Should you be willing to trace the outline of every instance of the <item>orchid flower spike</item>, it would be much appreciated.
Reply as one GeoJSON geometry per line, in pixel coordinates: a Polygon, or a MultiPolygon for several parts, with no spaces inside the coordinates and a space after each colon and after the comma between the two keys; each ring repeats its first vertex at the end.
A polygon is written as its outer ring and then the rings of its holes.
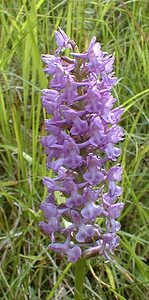
{"type": "Polygon", "coordinates": [[[123,140],[123,129],[117,125],[123,112],[123,108],[115,106],[116,100],[112,95],[112,88],[116,83],[117,79],[114,75],[113,69],[114,57],[106,53],[101,50],[101,45],[97,42],[95,37],[92,38],[88,50],[83,53],[72,52],[70,57],[63,56],[62,52],[67,48],[74,50],[75,43],[69,39],[63,30],[59,28],[55,33],[56,41],[58,46],[55,55],[42,55],[43,60],[46,64],[45,72],[50,76],[50,85],[49,89],[44,89],[42,93],[42,103],[47,113],[52,117],[45,120],[45,128],[48,133],[41,141],[47,156],[47,168],[52,169],[54,174],[53,178],[45,177],[43,181],[48,190],[49,194],[45,201],[40,206],[46,220],[40,223],[40,227],[43,233],[49,236],[50,240],[49,249],[67,257],[69,262],[75,262],[82,256],[87,257],[91,257],[95,255],[103,255],[107,262],[120,241],[117,233],[120,228],[120,223],[116,220],[121,214],[124,204],[117,200],[122,193],[122,189],[118,184],[121,180],[122,170],[121,166],[115,162],[120,155],[122,151],[115,145],[123,140]],[[60,204],[56,198],[57,194],[65,200],[60,204]]]}

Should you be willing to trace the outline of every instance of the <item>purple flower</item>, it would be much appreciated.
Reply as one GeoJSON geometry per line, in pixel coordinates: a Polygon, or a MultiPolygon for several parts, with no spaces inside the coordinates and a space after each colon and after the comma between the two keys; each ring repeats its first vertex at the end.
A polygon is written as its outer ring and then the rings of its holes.
{"type": "Polygon", "coordinates": [[[72,181],[72,184],[68,186],[70,187],[71,185],[72,187],[71,194],[69,198],[67,199],[66,203],[67,207],[72,208],[74,205],[74,207],[79,206],[81,206],[83,204],[83,200],[82,195],[81,196],[78,192],[78,188],[76,184],[72,181]]]}
{"type": "Polygon", "coordinates": [[[100,117],[98,116],[99,117],[95,117],[92,122],[90,128],[90,133],[91,137],[90,138],[90,142],[93,146],[98,147],[98,146],[103,147],[106,143],[107,145],[107,135],[105,133],[105,126],[104,126],[102,121],[100,117]]]}
{"type": "Polygon", "coordinates": [[[59,31],[55,31],[55,36],[58,47],[58,48],[56,52],[58,55],[60,51],[64,48],[64,49],[67,48],[71,48],[72,50],[72,43],[68,38],[64,31],[60,28],[59,27],[59,31]]]}
{"type": "Polygon", "coordinates": [[[67,101],[68,106],[71,106],[77,97],[78,95],[77,90],[77,86],[74,80],[73,75],[72,77],[69,73],[66,77],[65,75],[65,87],[64,91],[61,96],[61,99],[63,99],[63,101],[67,101]]]}
{"type": "Polygon", "coordinates": [[[62,256],[66,255],[69,262],[76,262],[81,256],[88,257],[96,255],[103,255],[108,262],[110,256],[118,245],[119,241],[117,234],[120,228],[120,224],[117,220],[121,214],[122,210],[124,206],[122,202],[118,202],[118,198],[122,193],[122,188],[116,183],[121,181],[122,173],[122,167],[118,164],[113,164],[121,153],[121,150],[115,145],[123,140],[123,130],[118,125],[124,108],[115,106],[116,100],[112,95],[112,89],[117,80],[114,76],[113,69],[114,58],[101,50],[101,45],[97,42],[95,37],[93,37],[87,50],[83,53],[71,53],[72,58],[60,54],[67,48],[77,49],[76,44],[68,38],[64,31],[59,28],[55,33],[56,40],[58,47],[54,55],[42,55],[42,59],[46,64],[45,72],[50,75],[50,88],[42,90],[42,104],[51,118],[45,120],[45,127],[48,136],[42,137],[41,142],[47,155],[46,166],[54,172],[52,178],[46,176],[43,181],[48,190],[49,194],[45,201],[40,206],[46,220],[40,222],[40,227],[43,233],[49,236],[50,240],[49,248],[62,256]],[[101,228],[97,223],[98,218],[101,219],[101,228]]]}
{"type": "Polygon", "coordinates": [[[43,211],[45,218],[50,219],[52,218],[50,217],[56,217],[58,215],[58,211],[57,206],[51,203],[50,203],[45,202],[41,204],[40,209],[43,211]]]}
{"type": "Polygon", "coordinates": [[[65,140],[64,145],[64,165],[68,167],[68,168],[75,169],[78,167],[80,167],[83,161],[82,157],[79,154],[80,152],[76,144],[72,138],[68,139],[70,140],[65,140]]]}
{"type": "Polygon", "coordinates": [[[85,220],[90,220],[88,221],[94,222],[96,220],[97,216],[101,215],[103,210],[103,207],[94,203],[97,199],[100,193],[96,192],[89,187],[85,187],[84,190],[83,195],[83,199],[84,207],[81,211],[81,214],[85,220]]]}
{"type": "Polygon", "coordinates": [[[57,217],[51,217],[48,223],[46,223],[43,221],[41,221],[39,225],[41,230],[42,230],[43,233],[52,237],[53,234],[54,236],[54,233],[60,231],[59,220],[59,218],[57,217]]]}
{"type": "Polygon", "coordinates": [[[86,160],[87,170],[87,171],[83,176],[84,179],[91,185],[95,185],[103,181],[104,179],[104,174],[101,172],[99,167],[97,166],[100,165],[100,159],[96,158],[98,157],[96,156],[91,153],[87,156],[86,160]]]}
{"type": "Polygon", "coordinates": [[[46,110],[46,112],[50,114],[54,114],[55,110],[57,110],[58,106],[58,98],[59,94],[58,91],[45,89],[42,92],[42,102],[43,106],[46,110]]]}
{"type": "Polygon", "coordinates": [[[105,153],[106,153],[108,158],[113,161],[114,161],[118,158],[117,157],[121,155],[121,149],[120,149],[116,147],[114,147],[112,143],[108,143],[105,148],[105,153]]]}
{"type": "Polygon", "coordinates": [[[124,204],[122,203],[118,203],[116,204],[112,204],[112,205],[107,208],[109,209],[107,209],[109,217],[113,219],[117,219],[119,217],[124,206],[124,204]]]}
{"type": "Polygon", "coordinates": [[[81,136],[85,134],[86,133],[88,129],[88,125],[87,121],[83,120],[81,120],[81,119],[78,115],[75,119],[74,117],[73,124],[73,125],[70,132],[71,132],[72,135],[81,135],[81,136]]]}
{"type": "Polygon", "coordinates": [[[86,238],[92,238],[94,234],[94,229],[93,225],[89,224],[85,224],[83,219],[79,213],[77,211],[73,210],[72,209],[71,216],[72,214],[72,219],[78,231],[76,235],[76,241],[79,242],[85,242],[86,238]]]}
{"type": "Polygon", "coordinates": [[[123,170],[121,169],[123,168],[118,165],[117,165],[113,167],[112,167],[109,169],[107,177],[109,181],[121,181],[122,177],[122,175],[121,177],[123,170]]]}
{"type": "Polygon", "coordinates": [[[71,262],[75,263],[76,261],[80,259],[82,252],[80,247],[76,246],[74,246],[74,247],[68,250],[67,251],[66,253],[68,257],[68,261],[71,262]]]}

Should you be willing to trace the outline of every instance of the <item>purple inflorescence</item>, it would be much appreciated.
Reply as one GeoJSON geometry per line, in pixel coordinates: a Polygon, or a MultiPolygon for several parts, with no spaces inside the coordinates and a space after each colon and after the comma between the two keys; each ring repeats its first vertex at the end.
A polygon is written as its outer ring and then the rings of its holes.
{"type": "Polygon", "coordinates": [[[49,89],[44,89],[42,93],[42,103],[47,113],[51,115],[51,118],[45,120],[45,128],[48,132],[48,135],[42,138],[42,144],[45,148],[47,156],[47,168],[52,169],[55,175],[54,178],[45,177],[43,181],[48,190],[49,195],[45,201],[40,205],[47,222],[41,221],[40,227],[44,234],[48,235],[51,241],[49,248],[61,255],[67,255],[68,261],[75,262],[83,255],[86,257],[91,257],[95,255],[103,255],[108,261],[111,254],[120,241],[117,232],[120,228],[120,223],[116,220],[120,215],[123,208],[123,203],[117,201],[122,192],[121,187],[116,183],[121,181],[122,169],[119,164],[113,165],[121,153],[120,149],[116,147],[117,143],[123,140],[123,130],[117,124],[120,120],[123,110],[121,107],[113,107],[116,101],[111,92],[116,80],[112,71],[114,59],[113,56],[101,51],[101,47],[94,36],[91,41],[88,50],[83,53],[76,53],[76,44],[67,37],[63,30],[59,29],[55,34],[58,47],[56,51],[55,55],[42,55],[43,60],[46,64],[45,72],[51,76],[50,85],[49,89]],[[72,49],[71,58],[62,55],[63,50],[67,48],[72,49]]]}

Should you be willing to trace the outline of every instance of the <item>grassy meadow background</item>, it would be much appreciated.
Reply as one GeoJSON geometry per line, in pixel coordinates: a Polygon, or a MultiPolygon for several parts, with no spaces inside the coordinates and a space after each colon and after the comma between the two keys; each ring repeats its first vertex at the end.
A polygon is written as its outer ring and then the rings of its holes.
{"type": "Polygon", "coordinates": [[[39,207],[47,193],[42,183],[43,176],[48,173],[45,168],[45,159],[44,152],[40,143],[40,138],[44,133],[44,113],[41,106],[41,90],[49,85],[43,70],[41,59],[41,53],[54,53],[55,47],[54,31],[60,26],[71,38],[76,40],[81,51],[87,48],[90,40],[95,34],[103,49],[109,53],[115,53],[115,71],[119,81],[113,92],[119,102],[125,109],[121,123],[126,133],[125,141],[121,145],[123,154],[120,160],[124,168],[123,183],[123,195],[121,201],[125,202],[125,208],[120,219],[122,225],[120,233],[121,242],[110,263],[104,264],[102,259],[98,257],[88,260],[86,267],[86,273],[84,299],[117,300],[149,300],[149,154],[149,35],[149,1],[79,0],[29,0],[3,0],[0,5],[1,24],[0,43],[0,166],[0,205],[1,209],[0,222],[1,231],[0,246],[1,250],[0,289],[0,299],[5,300],[46,300],[73,299],[74,287],[74,270],[68,262],[48,250],[49,240],[41,234],[38,225],[42,217],[39,207]]]}

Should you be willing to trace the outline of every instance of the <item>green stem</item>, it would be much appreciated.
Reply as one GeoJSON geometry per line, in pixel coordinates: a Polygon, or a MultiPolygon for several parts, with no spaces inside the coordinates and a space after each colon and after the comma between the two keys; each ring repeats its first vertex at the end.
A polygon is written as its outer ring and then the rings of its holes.
{"type": "Polygon", "coordinates": [[[75,267],[75,289],[74,300],[83,300],[83,286],[85,274],[85,260],[86,259],[82,258],[80,260],[76,262],[75,267]]]}

